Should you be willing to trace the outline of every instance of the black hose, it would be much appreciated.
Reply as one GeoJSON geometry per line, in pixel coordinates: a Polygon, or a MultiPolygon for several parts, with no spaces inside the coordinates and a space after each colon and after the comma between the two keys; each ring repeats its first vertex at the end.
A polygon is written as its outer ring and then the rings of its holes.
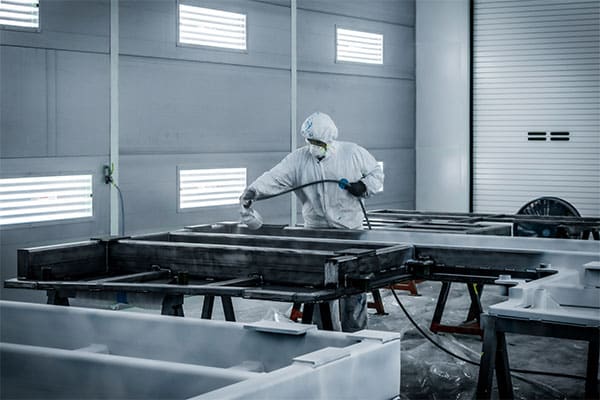
{"type": "Polygon", "coordinates": [[[118,193],[120,201],[121,220],[121,224],[120,235],[125,235],[125,221],[124,206],[124,202],[122,193],[120,188],[116,183],[112,182],[113,185],[116,189],[118,193]]]}
{"type": "MultiPolygon", "coordinates": [[[[323,179],[303,184],[283,191],[275,194],[257,197],[254,201],[257,201],[269,199],[283,195],[293,191],[301,189],[305,187],[323,183],[334,183],[340,186],[340,181],[332,179],[323,179]]],[[[356,198],[360,203],[363,214],[368,226],[368,230],[372,230],[372,228],[369,220],[367,214],[365,207],[360,197],[356,198]]]]}
{"type": "Polygon", "coordinates": [[[322,179],[324,180],[320,180],[311,182],[294,187],[275,194],[269,195],[261,196],[255,199],[256,201],[269,199],[283,195],[293,191],[301,189],[305,187],[323,183],[327,183],[327,182],[339,184],[339,180],[329,179],[322,179]]]}
{"type": "MultiPolygon", "coordinates": [[[[408,312],[393,289],[390,289],[396,301],[405,315],[422,336],[438,348],[449,355],[474,366],[480,366],[480,364],[476,362],[460,356],[446,349],[429,336],[416,322],[408,312]]],[[[528,370],[510,368],[511,375],[517,373],[540,375],[574,379],[581,380],[585,380],[586,377],[576,375],[561,373],[544,371],[528,370]]],[[[525,380],[519,376],[513,375],[515,378],[525,380]]]]}
{"type": "Polygon", "coordinates": [[[365,221],[366,219],[367,225],[369,230],[372,230],[372,227],[368,218],[366,210],[363,202],[362,199],[358,198],[358,200],[361,206],[364,215],[365,221]]]}

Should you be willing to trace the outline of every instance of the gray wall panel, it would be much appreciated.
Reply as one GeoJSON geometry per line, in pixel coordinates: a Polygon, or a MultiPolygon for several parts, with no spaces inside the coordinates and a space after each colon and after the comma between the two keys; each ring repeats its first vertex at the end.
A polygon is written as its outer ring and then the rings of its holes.
{"type": "MultiPolygon", "coordinates": [[[[298,131],[304,119],[314,111],[322,111],[331,115],[339,130],[339,139],[358,142],[366,148],[414,148],[414,81],[402,80],[309,73],[298,73],[298,131]]],[[[303,139],[299,134],[298,139],[301,144],[303,139]]]]}
{"type": "Polygon", "coordinates": [[[0,126],[1,138],[0,153],[2,157],[20,157],[43,156],[47,154],[48,141],[47,136],[47,101],[46,68],[46,51],[42,50],[0,46],[0,77],[1,85],[0,98],[1,102],[0,113],[0,126]]]}
{"type": "Polygon", "coordinates": [[[389,149],[387,150],[371,150],[372,155],[379,161],[383,161],[385,178],[384,183],[384,191],[375,195],[366,201],[367,208],[388,208],[393,207],[397,208],[414,209],[415,177],[415,154],[414,149],[389,149]]]}
{"type": "Polygon", "coordinates": [[[290,63],[290,8],[252,1],[230,0],[186,0],[187,4],[246,14],[247,18],[247,52],[222,50],[206,47],[180,46],[176,45],[177,35],[177,14],[176,1],[135,0],[121,2],[120,14],[121,22],[121,54],[223,63],[227,63],[289,69],[290,63]]]}
{"type": "Polygon", "coordinates": [[[106,55],[90,53],[61,51],[2,46],[1,52],[2,105],[0,127],[2,131],[1,157],[31,157],[99,155],[108,154],[108,115],[109,111],[108,96],[108,59],[106,55]]]}
{"type": "Polygon", "coordinates": [[[92,52],[108,52],[109,20],[109,0],[48,0],[40,2],[40,32],[29,32],[10,30],[0,30],[0,43],[18,46],[73,50],[92,52]]]}
{"type": "Polygon", "coordinates": [[[416,80],[417,93],[416,98],[416,207],[420,210],[465,212],[469,210],[469,98],[470,94],[469,81],[469,0],[441,1],[428,1],[417,1],[416,20],[417,73],[416,80]]]}
{"type": "Polygon", "coordinates": [[[290,8],[290,6],[291,0],[251,0],[254,1],[259,2],[267,4],[276,5],[284,7],[290,8]]]}
{"type": "MultiPolygon", "coordinates": [[[[109,161],[105,157],[80,157],[54,158],[30,158],[0,159],[0,178],[27,176],[40,176],[70,174],[93,174],[93,214],[92,218],[4,226],[0,228],[0,281],[16,277],[17,267],[16,260],[17,248],[29,247],[66,242],[85,240],[95,236],[107,235],[109,231],[109,187],[104,183],[101,166],[109,161]]],[[[0,288],[0,298],[5,299],[29,301],[43,301],[45,296],[30,291],[14,290],[0,288]]]]}
{"type": "Polygon", "coordinates": [[[469,165],[469,153],[465,146],[460,145],[426,146],[418,147],[416,163],[417,189],[417,209],[421,210],[444,211],[453,211],[464,212],[468,211],[469,165]]]}
{"type": "Polygon", "coordinates": [[[351,18],[309,11],[298,11],[298,71],[305,70],[313,71],[387,77],[414,79],[414,28],[371,21],[355,18],[351,18]],[[370,65],[351,63],[335,62],[335,34],[336,26],[342,28],[384,34],[383,65],[370,65]]]}
{"type": "Polygon", "coordinates": [[[56,57],[56,134],[57,156],[105,155],[109,152],[109,63],[108,56],[100,54],[90,54],[58,51],[56,57]]]}
{"type": "Polygon", "coordinates": [[[126,153],[174,153],[205,152],[285,151],[289,149],[289,116],[290,112],[289,93],[290,81],[289,72],[283,71],[189,62],[167,61],[129,57],[122,60],[120,69],[121,117],[121,152],[126,153]]]}
{"type": "MultiPolygon", "coordinates": [[[[177,167],[190,168],[232,168],[247,167],[247,181],[251,182],[282,159],[286,154],[285,152],[261,153],[211,153],[180,155],[127,155],[121,157],[121,184],[125,201],[126,233],[129,234],[147,231],[179,228],[185,225],[215,222],[225,220],[239,220],[239,205],[190,209],[177,212],[177,167]]],[[[289,196],[257,203],[256,208],[264,217],[268,223],[289,219],[289,196]]]]}
{"type": "Polygon", "coordinates": [[[329,0],[325,1],[321,0],[298,0],[298,8],[303,9],[351,16],[365,19],[369,19],[382,21],[410,26],[414,26],[415,18],[415,2],[412,0],[329,0]]]}

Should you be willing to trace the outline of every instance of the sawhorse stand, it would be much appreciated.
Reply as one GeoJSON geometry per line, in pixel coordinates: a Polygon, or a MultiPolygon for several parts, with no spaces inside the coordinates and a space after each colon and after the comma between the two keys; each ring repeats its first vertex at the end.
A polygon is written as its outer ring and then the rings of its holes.
{"type": "Polygon", "coordinates": [[[585,398],[595,399],[599,398],[598,379],[598,371],[600,332],[600,328],[570,325],[554,322],[545,322],[530,320],[515,319],[484,314],[481,319],[484,332],[482,356],[480,365],[476,397],[480,399],[490,399],[491,395],[494,370],[496,374],[499,398],[513,399],[513,390],[506,344],[505,333],[513,333],[588,341],[587,367],[585,389],[585,398]]]}
{"type": "MultiPolygon", "coordinates": [[[[415,284],[422,281],[409,280],[411,281],[396,283],[386,287],[391,290],[402,290],[409,291],[411,295],[415,296],[419,296],[418,290],[415,284]]],[[[379,289],[377,289],[372,291],[373,301],[367,303],[367,307],[375,309],[377,315],[388,315],[385,311],[381,295],[379,289]]]]}
{"type": "Polygon", "coordinates": [[[441,323],[443,312],[450,292],[451,282],[442,282],[442,285],[430,327],[430,330],[435,333],[440,332],[459,333],[483,336],[483,331],[480,326],[480,316],[483,311],[480,300],[484,285],[481,283],[466,283],[470,297],[471,303],[465,324],[459,325],[446,325],[441,323]]]}

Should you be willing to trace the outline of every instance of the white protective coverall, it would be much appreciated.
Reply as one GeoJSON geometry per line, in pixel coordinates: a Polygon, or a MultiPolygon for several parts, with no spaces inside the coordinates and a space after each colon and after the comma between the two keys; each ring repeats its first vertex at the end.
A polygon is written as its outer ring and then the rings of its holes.
{"type": "MultiPolygon", "coordinates": [[[[367,150],[354,143],[336,141],[337,129],[330,117],[322,113],[315,113],[306,120],[301,128],[304,137],[318,140],[327,143],[327,152],[324,158],[320,161],[310,153],[310,145],[300,148],[288,155],[277,165],[262,175],[250,185],[247,190],[253,189],[258,197],[279,193],[284,190],[304,184],[325,179],[338,180],[345,178],[350,182],[361,180],[367,188],[366,197],[382,190],[384,177],[381,167],[367,150]],[[312,117],[312,123],[307,130],[308,122],[312,117]]],[[[306,228],[334,228],[361,229],[364,216],[358,199],[347,191],[342,189],[335,183],[328,182],[306,187],[295,191],[302,206],[302,214],[306,228]]]]}
{"type": "MultiPolygon", "coordinates": [[[[308,117],[302,125],[301,132],[306,139],[312,139],[327,143],[327,148],[324,158],[319,160],[311,151],[311,145],[300,148],[288,155],[278,164],[255,180],[247,189],[255,192],[258,197],[279,193],[284,190],[311,182],[326,179],[339,180],[345,177],[350,183],[361,180],[366,187],[365,198],[382,190],[384,177],[383,171],[373,156],[365,149],[354,143],[336,141],[337,135],[337,128],[329,116],[323,113],[317,112],[308,117]]],[[[302,214],[306,228],[335,228],[362,229],[363,214],[359,199],[347,191],[340,188],[336,183],[327,182],[309,186],[295,191],[302,205],[302,214]]],[[[350,332],[366,328],[367,317],[366,308],[366,295],[362,294],[341,299],[340,305],[342,330],[350,332]]],[[[334,320],[337,313],[331,312],[334,320]]],[[[319,311],[316,307],[315,314],[319,311]]]]}

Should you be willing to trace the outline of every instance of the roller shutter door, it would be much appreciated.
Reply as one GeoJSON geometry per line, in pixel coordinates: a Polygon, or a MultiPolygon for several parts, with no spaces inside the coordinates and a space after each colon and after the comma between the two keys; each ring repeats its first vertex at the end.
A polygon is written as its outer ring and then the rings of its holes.
{"type": "Polygon", "coordinates": [[[473,207],[475,212],[514,213],[528,201],[541,196],[557,196],[573,204],[583,216],[600,216],[600,1],[514,0],[473,0],[473,207]]]}

